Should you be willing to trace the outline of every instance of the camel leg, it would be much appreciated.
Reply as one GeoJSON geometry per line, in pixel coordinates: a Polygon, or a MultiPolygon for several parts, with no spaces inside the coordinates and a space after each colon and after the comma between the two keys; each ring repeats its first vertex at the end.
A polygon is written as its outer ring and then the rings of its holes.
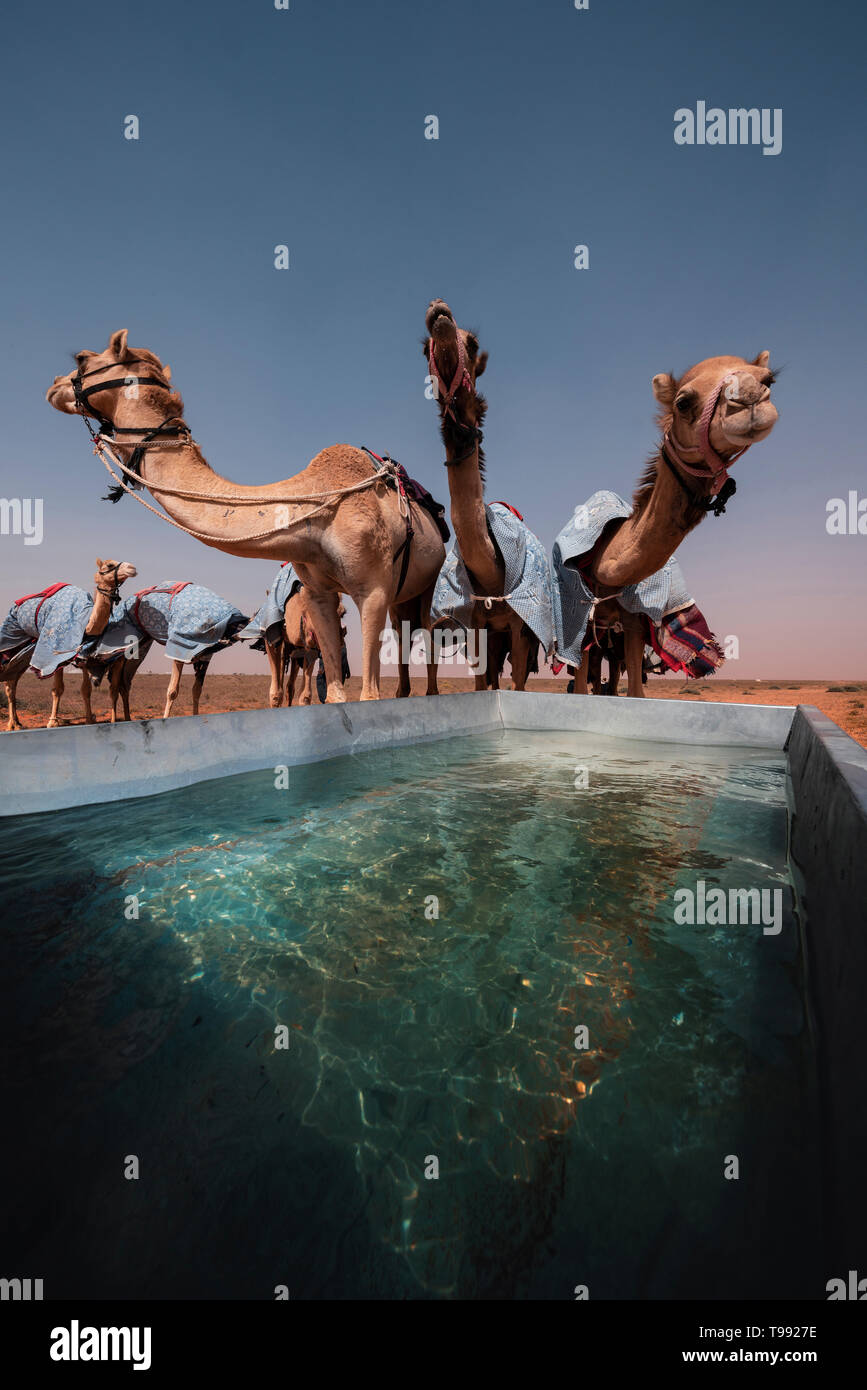
{"type": "MultiPolygon", "coordinates": [[[[321,654],[327,682],[326,703],[343,703],[347,699],[343,688],[341,654],[342,642],[338,609],[341,597],[336,591],[315,596],[308,591],[307,605],[310,623],[314,629],[321,654]]],[[[380,631],[384,623],[387,605],[383,601],[380,616],[380,631]]],[[[377,637],[375,648],[377,678],[379,666],[379,646],[377,637]]]]}
{"type": "Polygon", "coordinates": [[[183,662],[177,660],[173,660],[173,667],[167,691],[166,702],[163,718],[171,717],[173,704],[177,697],[180,685],[183,667],[183,662]]]}
{"type": "Polygon", "coordinates": [[[483,691],[487,689],[499,689],[498,671],[495,667],[493,671],[489,670],[482,674],[476,674],[474,677],[474,689],[477,691],[483,691]]]}
{"type": "Polygon", "coordinates": [[[85,668],[81,673],[81,695],[85,713],[85,723],[91,724],[96,722],[92,711],[91,696],[92,687],[89,673],[85,668]]]}
{"type": "Polygon", "coordinates": [[[644,645],[644,630],[640,622],[625,630],[625,648],[627,679],[627,697],[644,697],[644,692],[642,680],[644,645]]]}
{"type": "Polygon", "coordinates": [[[410,625],[410,643],[415,629],[417,616],[414,602],[394,606],[388,610],[393,629],[397,635],[399,651],[398,662],[398,685],[395,694],[395,698],[408,698],[411,694],[411,684],[409,654],[404,652],[403,633],[402,625],[403,621],[408,621],[410,625]]]}
{"type": "Polygon", "coordinates": [[[299,670],[299,662],[294,653],[289,659],[288,664],[287,697],[287,705],[291,707],[293,700],[296,682],[299,670]]]}
{"type": "Polygon", "coordinates": [[[579,694],[588,694],[588,680],[590,657],[590,649],[583,651],[581,667],[571,668],[574,673],[574,693],[579,694]]]}
{"type": "Polygon", "coordinates": [[[19,719],[18,714],[16,694],[17,690],[18,676],[13,680],[5,682],[5,686],[8,708],[8,716],[7,731],[14,731],[23,727],[19,719]]]}
{"type": "Polygon", "coordinates": [[[120,691],[123,709],[124,721],[131,722],[130,697],[131,684],[139,663],[133,663],[125,659],[124,663],[120,691]]]}
{"type": "Polygon", "coordinates": [[[305,706],[312,704],[313,694],[313,673],[318,657],[316,653],[305,652],[302,658],[302,680],[301,691],[298,703],[305,706]]]}
{"type": "Polygon", "coordinates": [[[597,695],[602,693],[602,650],[597,644],[588,650],[587,658],[588,662],[588,684],[593,694],[597,695]]]}
{"type": "Polygon", "coordinates": [[[193,661],[194,679],[192,690],[192,697],[193,715],[198,715],[199,709],[199,704],[204,682],[209,666],[211,658],[210,657],[204,660],[193,661]]]}
{"type": "Polygon", "coordinates": [[[416,599],[418,613],[416,626],[430,634],[430,643],[429,654],[431,658],[427,663],[427,679],[426,696],[438,695],[438,670],[434,647],[430,613],[435,584],[434,583],[416,599]]]}
{"type": "Polygon", "coordinates": [[[51,714],[46,727],[50,728],[58,726],[58,712],[60,703],[64,690],[64,683],[63,668],[59,666],[54,675],[52,689],[52,705],[51,714]]]}
{"type": "Polygon", "coordinates": [[[131,722],[130,701],[130,692],[133,679],[144,658],[140,657],[139,659],[123,658],[121,662],[122,671],[120,683],[120,691],[123,707],[125,721],[131,722]]]}
{"type": "MultiPolygon", "coordinates": [[[[431,585],[426,591],[409,601],[392,607],[389,611],[392,625],[398,634],[402,633],[402,621],[409,621],[411,634],[421,631],[427,633],[429,642],[428,653],[431,658],[426,664],[427,674],[426,695],[438,695],[438,673],[437,664],[434,658],[434,647],[431,629],[430,611],[435,585],[431,585]]],[[[396,698],[404,698],[411,696],[411,681],[410,662],[399,659],[399,674],[396,698]]],[[[400,650],[400,659],[404,655],[401,642],[400,650]]]]}
{"type": "Polygon", "coordinates": [[[388,611],[387,589],[383,586],[368,592],[359,604],[361,616],[363,677],[361,700],[378,700],[380,696],[380,645],[388,611]]]}
{"type": "MultiPolygon", "coordinates": [[[[122,655],[112,663],[109,674],[109,690],[111,705],[110,723],[117,723],[117,709],[118,699],[122,692],[124,680],[124,671],[126,660],[122,655]]],[[[128,701],[124,700],[125,707],[128,708],[128,701]]]]}
{"type": "MultiPolygon", "coordinates": [[[[474,690],[479,691],[499,688],[499,670],[497,640],[497,635],[484,626],[473,628],[474,640],[474,650],[476,662],[480,664],[482,654],[484,650],[484,670],[476,668],[474,675],[474,690]]],[[[467,651],[469,648],[469,631],[467,637],[467,651]]]]}
{"type": "Polygon", "coordinates": [[[520,691],[525,690],[530,662],[532,639],[528,636],[523,623],[519,622],[513,630],[511,649],[512,689],[520,691]]]}
{"type": "Polygon", "coordinates": [[[277,708],[281,706],[283,697],[284,643],[282,640],[274,644],[266,643],[266,651],[270,669],[269,704],[271,708],[277,708]]]}
{"type": "Polygon", "coordinates": [[[606,690],[607,695],[616,697],[618,693],[619,682],[623,671],[623,662],[619,655],[609,655],[608,663],[609,669],[606,690]]]}

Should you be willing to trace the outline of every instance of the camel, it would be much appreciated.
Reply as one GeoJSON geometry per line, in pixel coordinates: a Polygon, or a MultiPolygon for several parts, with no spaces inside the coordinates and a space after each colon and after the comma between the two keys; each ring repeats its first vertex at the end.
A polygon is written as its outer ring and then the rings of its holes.
{"type": "MultiPolygon", "coordinates": [[[[0,630],[0,675],[5,685],[8,708],[7,732],[23,728],[18,716],[16,695],[18,682],[26,670],[32,668],[40,678],[52,677],[52,709],[46,728],[59,726],[59,709],[64,690],[64,667],[70,664],[85,665],[109,622],[113,606],[118,602],[120,586],[138,572],[131,563],[97,559],[94,579],[95,597],[72,585],[57,583],[38,593],[25,596],[14,603],[0,630]]],[[[90,704],[90,685],[86,669],[81,676],[86,722],[95,723],[90,704]]]]}
{"type": "Polygon", "coordinates": [[[769,394],[775,378],[766,350],[751,361],[735,356],[710,357],[689,368],[679,379],[665,373],[653,377],[653,392],[660,407],[658,423],[663,435],[634,492],[632,507],[611,492],[597,492],[580,508],[554,544],[554,566],[557,588],[558,655],[576,670],[574,692],[587,694],[590,654],[580,644],[590,621],[601,628],[621,623],[624,635],[628,697],[643,697],[642,666],[648,628],[640,589],[645,580],[670,599],[657,619],[687,635],[700,652],[701,664],[716,665],[719,648],[685,590],[674,553],[684,538],[712,511],[719,517],[736,487],[727,470],[754,444],[767,438],[779,416],[769,394]]]}
{"type": "MultiPolygon", "coordinates": [[[[553,620],[549,632],[534,630],[514,605],[527,603],[527,594],[506,593],[506,565],[502,548],[494,536],[494,527],[505,522],[515,527],[505,514],[510,512],[521,525],[521,544],[526,546],[527,569],[520,579],[521,590],[532,570],[537,552],[543,555],[540,542],[523,524],[523,518],[507,503],[484,503],[484,457],[481,432],[488,405],[475,387],[486,366],[489,354],[480,351],[477,335],[459,327],[448,305],[441,299],[432,300],[427,310],[424,349],[436,387],[458,556],[450,556],[434,597],[435,619],[458,616],[461,625],[480,636],[484,631],[488,652],[485,672],[475,674],[476,689],[497,688],[507,653],[511,660],[513,688],[523,691],[529,674],[538,669],[538,647],[553,644],[553,620]],[[453,582],[450,608],[441,606],[448,601],[448,582],[453,582]],[[458,586],[465,592],[456,605],[453,594],[458,586]]],[[[540,608],[549,611],[550,579],[546,557],[533,575],[540,608]]],[[[546,629],[546,621],[535,618],[539,627],[546,629]]]]}
{"type": "Polygon", "coordinates": [[[248,622],[247,616],[209,588],[186,581],[166,581],[135,593],[126,599],[102,639],[95,654],[95,662],[120,664],[123,670],[117,684],[124,701],[124,718],[129,719],[129,691],[133,677],[154,643],[164,647],[172,662],[163,718],[171,717],[179,691],[184,665],[189,663],[193,666],[192,713],[197,716],[204,682],[209,665],[215,654],[237,641],[248,622]]]}
{"type": "Polygon", "coordinates": [[[183,402],[171,385],[171,370],[150,350],[129,348],[126,329],[111,334],[106,351],[79,351],[74,370],[57,377],[47,392],[47,402],[62,413],[84,415],[103,459],[108,445],[123,476],[109,497],[145,485],[173,523],[209,546],[240,557],[290,559],[305,586],[327,676],[327,701],[345,701],[341,678],[340,637],[334,594],[349,593],[360,609],[363,644],[363,700],[380,698],[380,641],[390,609],[427,627],[431,595],[445,554],[442,536],[433,516],[404,489],[390,460],[378,469],[363,449],[341,443],[321,451],[303,471],[281,482],[255,486],[234,484],[211,470],[183,419],[183,402]]]}
{"type": "MultiPolygon", "coordinates": [[[[322,656],[305,590],[292,565],[285,560],[277,573],[262,605],[240,636],[242,640],[253,638],[251,649],[264,651],[268,659],[271,677],[269,693],[269,706],[274,709],[282,705],[285,687],[287,705],[291,705],[297,676],[302,672],[302,683],[299,705],[312,704],[313,669],[322,656]]],[[[341,624],[347,610],[336,594],[328,596],[335,606],[341,634],[341,678],[345,680],[345,644],[346,628],[341,624]]]]}
{"type": "MultiPolygon", "coordinates": [[[[314,668],[321,657],[318,641],[306,608],[304,589],[286,605],[284,650],[287,667],[286,704],[291,707],[297,676],[301,672],[302,680],[298,705],[310,705],[313,699],[314,668]]],[[[344,681],[347,674],[345,651],[346,628],[342,621],[346,614],[345,607],[342,603],[337,607],[342,641],[341,654],[344,681]]]]}

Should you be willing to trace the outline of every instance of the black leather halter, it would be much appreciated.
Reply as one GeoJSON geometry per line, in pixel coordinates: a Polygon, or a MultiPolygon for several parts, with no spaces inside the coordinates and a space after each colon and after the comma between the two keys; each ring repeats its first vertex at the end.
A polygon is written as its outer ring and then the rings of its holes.
{"type": "MultiPolygon", "coordinates": [[[[180,419],[171,415],[161,424],[153,429],[144,426],[136,427],[119,427],[95,407],[87,404],[89,396],[108,390],[122,388],[131,385],[154,385],[171,394],[173,387],[161,377],[127,375],[84,387],[82,382],[87,378],[126,364],[107,363],[88,372],[82,372],[81,367],[70,378],[76,402],[81,413],[86,416],[88,412],[99,420],[101,432],[116,434],[147,434],[152,437],[156,434],[177,435],[188,431],[183,423],[167,428],[171,421],[180,419]]],[[[141,362],[145,365],[151,365],[140,359],[132,359],[132,362],[141,362]]]]}
{"type": "MultiPolygon", "coordinates": [[[[172,386],[161,377],[127,375],[84,387],[83,380],[109,370],[138,362],[150,366],[145,360],[132,358],[129,364],[108,363],[84,373],[80,367],[70,378],[77,406],[94,443],[96,453],[100,448],[100,436],[138,435],[127,468],[140,476],[141,465],[148,445],[159,439],[190,436],[189,428],[180,416],[170,415],[156,426],[122,427],[118,426],[94,406],[88,404],[89,397],[100,392],[135,385],[154,385],[171,394],[172,386]],[[99,423],[99,431],[94,428],[88,415],[93,415],[99,423]]],[[[124,494],[124,487],[111,487],[103,499],[117,503],[124,494]]],[[[133,488],[141,485],[132,480],[133,488]]]]}
{"type": "MultiPolygon", "coordinates": [[[[117,578],[120,562],[106,567],[107,572],[113,574],[113,579],[110,588],[106,589],[97,584],[97,591],[103,596],[109,598],[113,607],[119,601],[120,595],[120,585],[117,578]]],[[[102,578],[102,572],[100,572],[100,578],[102,578]]]]}

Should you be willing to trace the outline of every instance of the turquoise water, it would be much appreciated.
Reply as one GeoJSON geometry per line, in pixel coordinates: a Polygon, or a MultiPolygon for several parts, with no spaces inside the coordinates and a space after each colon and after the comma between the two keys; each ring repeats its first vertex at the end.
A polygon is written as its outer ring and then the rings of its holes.
{"type": "Polygon", "coordinates": [[[277,790],[273,772],[248,774],[153,798],[2,823],[0,839],[10,897],[2,948],[4,1046],[12,1052],[6,1178],[18,1196],[6,1263],[46,1279],[46,1295],[269,1298],[280,1284],[294,1297],[570,1297],[580,1283],[595,1297],[790,1297],[809,1285],[815,1229],[811,1057],[803,1010],[798,934],[786,864],[785,762],[781,755],[619,743],[588,735],[509,732],[355,756],[289,771],[289,788],[277,790]],[[673,893],[701,879],[710,887],[781,889],[783,927],[676,925],[673,893]],[[138,1156],[140,1179],[123,1179],[126,1156],[138,1156]],[[741,1177],[724,1179],[726,1155],[738,1156],[741,1177]],[[588,1028],[588,1048],[576,1050],[576,1026],[588,1028]],[[287,1048],[275,1047],[277,1026],[286,1024],[287,1048]]]}

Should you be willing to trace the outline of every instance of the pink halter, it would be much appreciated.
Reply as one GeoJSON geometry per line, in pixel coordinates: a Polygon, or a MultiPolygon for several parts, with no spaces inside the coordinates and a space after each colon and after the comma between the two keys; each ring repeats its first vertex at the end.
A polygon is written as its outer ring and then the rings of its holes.
{"type": "Polygon", "coordinates": [[[447,390],[441,373],[436,360],[433,335],[430,339],[429,354],[429,363],[432,376],[436,379],[440,391],[444,393],[444,410],[454,418],[451,408],[453,401],[458,389],[463,386],[472,391],[473,385],[468,368],[466,353],[462,336],[460,332],[456,327],[456,335],[458,359],[456,369],[451,384],[447,390]]]}
{"type": "Polygon", "coordinates": [[[663,448],[683,469],[694,476],[709,479],[714,490],[718,490],[729,477],[728,470],[752,445],[747,444],[726,461],[716,451],[709,441],[709,429],[719,398],[727,384],[737,376],[736,372],[729,371],[723,375],[715,389],[708,398],[699,421],[699,445],[685,447],[676,442],[671,429],[665,433],[663,448]],[[696,467],[685,460],[684,453],[699,454],[707,467],[696,467]]]}

